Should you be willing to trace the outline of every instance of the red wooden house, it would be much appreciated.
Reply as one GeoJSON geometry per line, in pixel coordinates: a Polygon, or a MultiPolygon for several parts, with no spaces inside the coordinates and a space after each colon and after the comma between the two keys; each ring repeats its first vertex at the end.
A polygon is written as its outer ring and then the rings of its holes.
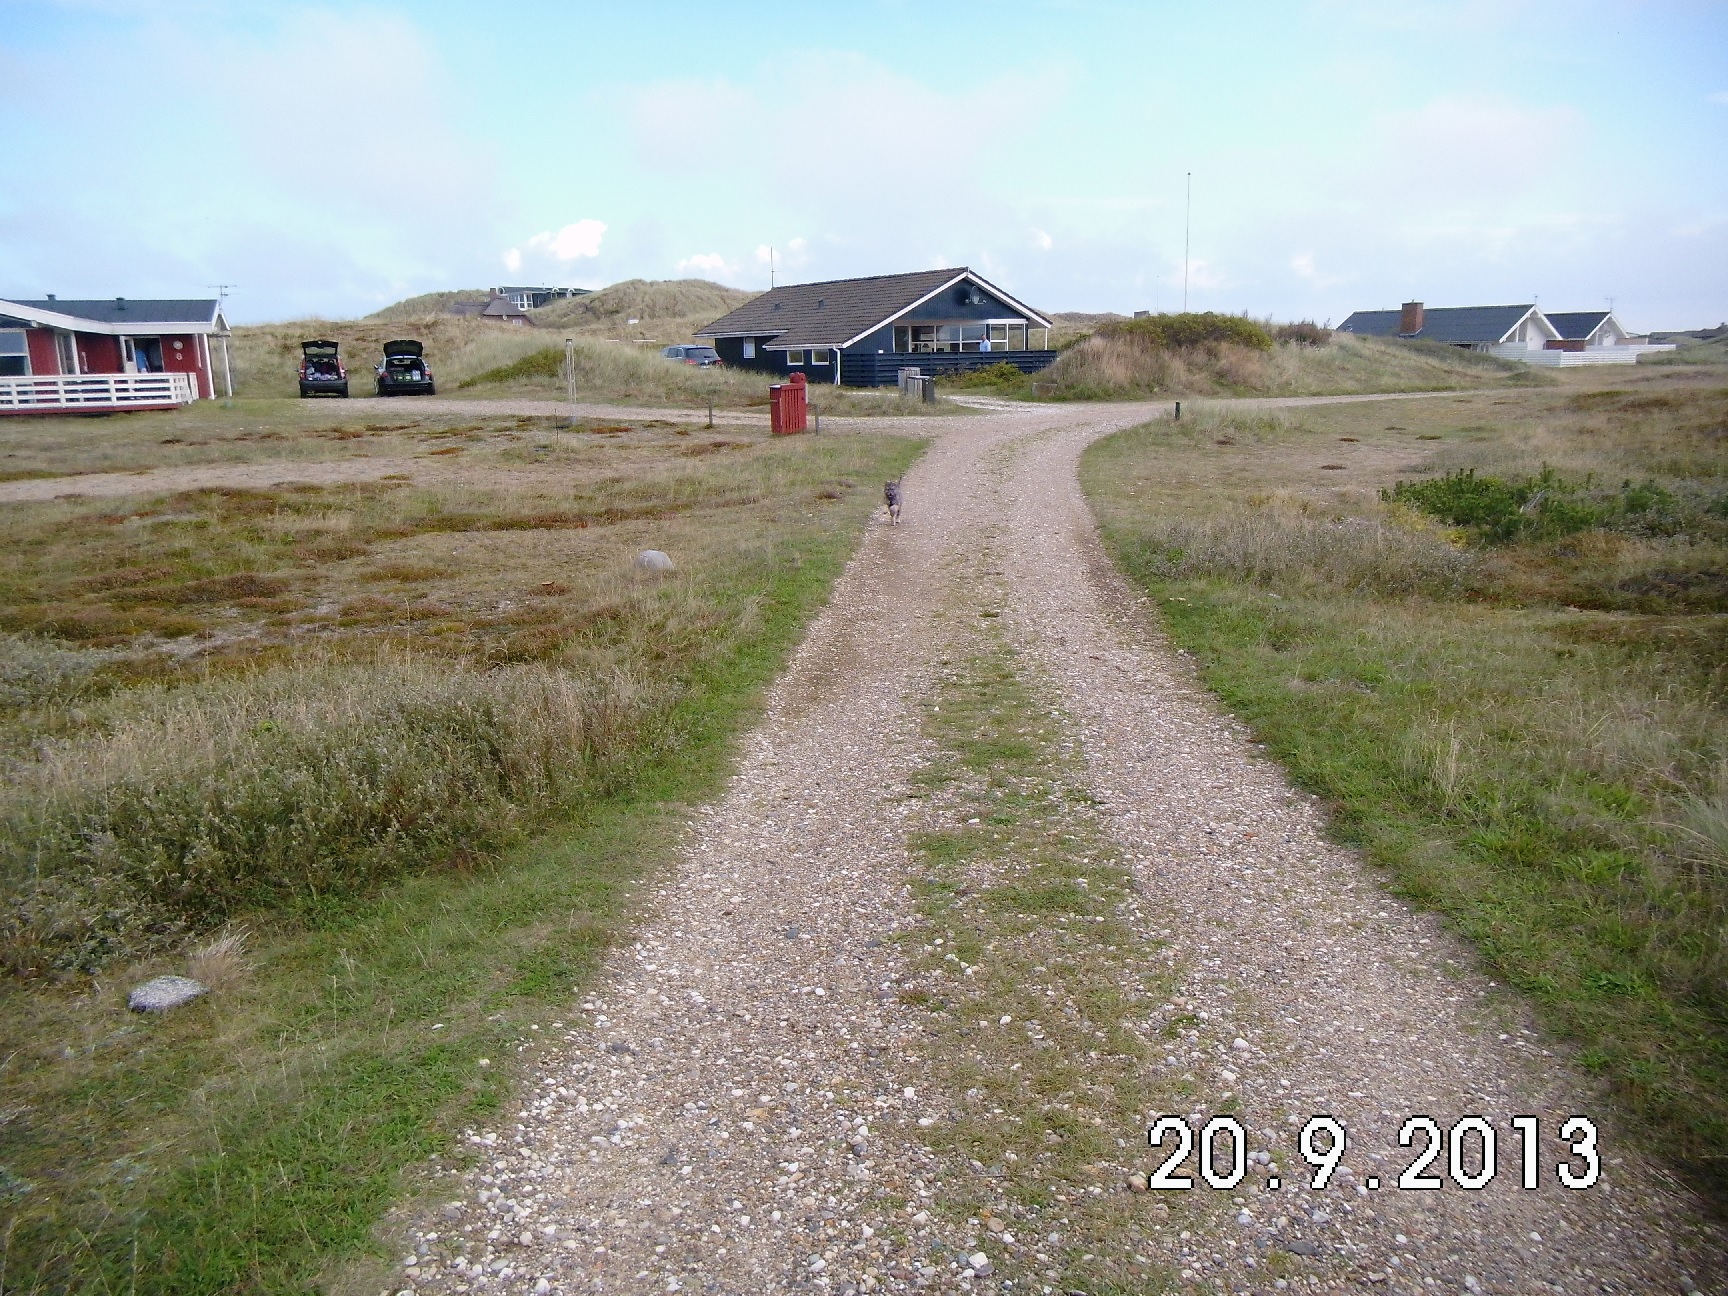
{"type": "Polygon", "coordinates": [[[0,300],[0,414],[85,412],[171,408],[216,395],[216,368],[222,366],[225,389],[231,394],[226,361],[227,326],[216,299],[174,300],[58,300],[52,296],[39,300],[0,300]],[[223,348],[213,357],[212,338],[223,348]]]}

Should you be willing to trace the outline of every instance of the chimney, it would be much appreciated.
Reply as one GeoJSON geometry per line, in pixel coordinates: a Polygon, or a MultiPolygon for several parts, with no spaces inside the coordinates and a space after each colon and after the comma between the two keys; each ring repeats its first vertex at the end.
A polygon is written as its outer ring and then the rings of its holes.
{"type": "Polygon", "coordinates": [[[1405,302],[1402,306],[1399,334],[1408,336],[1420,333],[1424,325],[1424,305],[1421,301],[1405,302]]]}
{"type": "Polygon", "coordinates": [[[116,302],[117,310],[121,311],[125,310],[125,298],[116,296],[116,302]]]}
{"type": "Polygon", "coordinates": [[[56,295],[53,293],[48,293],[46,296],[47,301],[52,302],[56,302],[56,295]]]}

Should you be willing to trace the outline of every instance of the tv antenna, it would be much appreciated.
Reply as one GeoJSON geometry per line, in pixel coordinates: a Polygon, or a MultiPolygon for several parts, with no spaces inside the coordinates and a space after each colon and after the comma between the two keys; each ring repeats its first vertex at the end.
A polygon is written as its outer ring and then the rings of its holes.
{"type": "Polygon", "coordinates": [[[770,271],[770,287],[772,291],[775,286],[775,250],[771,245],[769,249],[770,271]]]}
{"type": "Polygon", "coordinates": [[[1183,293],[1183,314],[1188,312],[1188,290],[1190,255],[1191,216],[1192,174],[1190,170],[1186,175],[1185,226],[1183,293]]]}

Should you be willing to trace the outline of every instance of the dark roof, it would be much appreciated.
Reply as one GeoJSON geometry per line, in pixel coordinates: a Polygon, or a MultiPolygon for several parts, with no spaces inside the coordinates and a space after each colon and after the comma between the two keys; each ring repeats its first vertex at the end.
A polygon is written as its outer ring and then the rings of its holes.
{"type": "MultiPolygon", "coordinates": [[[[1417,333],[1408,336],[1451,344],[1480,343],[1497,343],[1533,308],[1532,304],[1453,308],[1425,308],[1423,328],[1417,333]]],[[[1356,311],[1339,326],[1339,331],[1372,336],[1405,336],[1400,333],[1401,314],[1399,310],[1356,311]]]]}
{"type": "Polygon", "coordinates": [[[1608,310],[1579,312],[1545,313],[1545,316],[1558,332],[1561,339],[1586,339],[1611,315],[1608,310]]]}
{"type": "MultiPolygon", "coordinates": [[[[964,267],[777,287],[697,331],[699,337],[770,336],[772,347],[841,347],[878,327],[956,279],[969,275],[992,293],[1010,302],[1014,300],[964,267]]],[[[1042,327],[1049,322],[1035,317],[1042,327]]]]}
{"type": "Polygon", "coordinates": [[[496,317],[527,318],[526,312],[519,308],[506,296],[495,296],[480,312],[483,316],[496,317]]]}
{"type": "Polygon", "coordinates": [[[189,323],[208,324],[214,319],[218,306],[217,299],[111,299],[94,300],[35,300],[13,299],[20,305],[105,324],[123,324],[133,320],[155,323],[189,323]]]}

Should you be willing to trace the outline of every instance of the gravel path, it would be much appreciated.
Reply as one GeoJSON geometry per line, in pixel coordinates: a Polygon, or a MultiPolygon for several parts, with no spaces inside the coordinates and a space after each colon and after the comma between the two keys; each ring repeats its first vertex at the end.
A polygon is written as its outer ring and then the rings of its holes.
{"type": "Polygon", "coordinates": [[[467,1133],[477,1164],[439,1183],[426,1214],[399,1222],[402,1290],[512,1292],[1063,1291],[1061,1204],[958,1217],[943,1210],[952,1183],[983,1168],[945,1163],[930,1132],[963,1104],[930,1013],[905,1000],[919,865],[908,838],[932,811],[904,795],[931,758],[919,721],[945,663],[976,646],[980,597],[1004,611],[992,624],[1068,726],[1091,782],[1090,820],[1133,865],[1140,898],[1120,916],[1135,929],[1126,960],[1168,950],[1178,991],[1137,1013],[1155,1049],[1144,1065],[1187,1086],[1184,1114],[1234,1111],[1259,1158],[1231,1192],[1138,1193],[1153,1167],[1144,1126],[1122,1130],[1121,1162],[1084,1193],[1120,1199],[1134,1261],[1183,1291],[1674,1292],[1721,1290],[1722,1252],[1695,1202],[1617,1140],[1597,1094],[1436,921],[1389,897],[1366,864],[1324,840],[1321,816],[1199,688],[1101,552],[1074,473],[1086,442],[1156,411],[1125,407],[1002,411],[941,424],[931,451],[907,476],[904,524],[878,520],[779,684],[724,796],[693,819],[677,870],[661,880],[635,944],[619,950],[569,1023],[524,1058],[523,1107],[495,1126],[467,1133]],[[1485,1190],[1397,1191],[1402,1121],[1424,1114],[1446,1129],[1466,1114],[1484,1115],[1499,1131],[1500,1173],[1485,1190]],[[1585,1191],[1557,1186],[1561,1122],[1582,1113],[1601,1126],[1601,1178],[1585,1191]],[[1316,1194],[1295,1146],[1301,1124],[1324,1112],[1348,1130],[1349,1146],[1332,1186],[1316,1194]],[[1542,1188],[1522,1190],[1513,1116],[1540,1116],[1542,1188]]]}

